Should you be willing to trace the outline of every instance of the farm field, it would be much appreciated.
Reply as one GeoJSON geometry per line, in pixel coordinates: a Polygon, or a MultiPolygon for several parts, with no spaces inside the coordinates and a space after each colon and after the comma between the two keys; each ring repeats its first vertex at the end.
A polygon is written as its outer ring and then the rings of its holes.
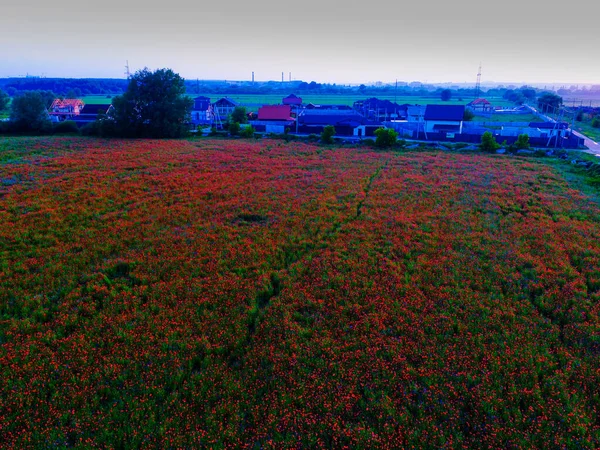
{"type": "Polygon", "coordinates": [[[600,210],[597,204],[566,181],[561,172],[537,159],[434,151],[387,152],[260,140],[121,141],[78,138],[2,138],[0,148],[0,447],[217,448],[545,448],[597,448],[600,444],[600,210]]]}
{"type": "Polygon", "coordinates": [[[473,120],[475,121],[490,122],[535,122],[541,120],[537,115],[533,114],[493,114],[489,117],[481,116],[475,116],[473,120]]]}
{"type": "MultiPolygon", "coordinates": [[[[229,95],[213,94],[191,94],[190,92],[189,96],[196,97],[200,95],[207,96],[213,101],[225,96],[240,103],[254,106],[266,104],[280,104],[282,100],[289,93],[281,94],[258,95],[252,94],[229,95]]],[[[343,94],[321,95],[303,95],[299,94],[302,98],[304,103],[327,104],[339,104],[352,105],[355,101],[373,97],[373,95],[343,94]]],[[[426,97],[414,96],[397,96],[396,101],[400,104],[427,104],[431,103],[435,104],[442,103],[439,96],[426,97]]],[[[90,103],[110,104],[112,100],[105,95],[97,96],[83,96],[83,102],[90,103]]],[[[512,103],[500,98],[490,98],[489,100],[496,106],[512,106],[512,103]]],[[[465,98],[464,100],[453,99],[447,102],[442,102],[445,104],[465,104],[473,100],[465,98]]],[[[395,97],[393,95],[377,95],[376,98],[394,101],[395,97]]]]}
{"type": "Polygon", "coordinates": [[[82,99],[86,104],[107,104],[107,105],[112,103],[112,98],[119,94],[114,94],[116,95],[93,95],[83,96],[82,99]]]}

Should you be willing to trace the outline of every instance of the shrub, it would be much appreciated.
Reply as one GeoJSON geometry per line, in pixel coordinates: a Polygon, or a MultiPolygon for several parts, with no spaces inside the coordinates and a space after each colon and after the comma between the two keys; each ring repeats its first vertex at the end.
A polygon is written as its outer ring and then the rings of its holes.
{"type": "Polygon", "coordinates": [[[482,135],[480,147],[483,151],[491,153],[498,149],[500,147],[495,138],[491,132],[487,131],[482,135]]]}
{"type": "Polygon", "coordinates": [[[471,121],[474,119],[475,115],[470,109],[465,109],[463,117],[464,122],[465,121],[471,121]]]}
{"type": "Polygon", "coordinates": [[[361,145],[370,147],[374,147],[375,145],[375,140],[374,140],[370,138],[369,138],[362,139],[361,144],[361,145]]]}
{"type": "Polygon", "coordinates": [[[391,147],[395,145],[397,141],[398,134],[395,130],[388,128],[382,128],[375,129],[376,140],[375,141],[375,145],[380,148],[387,148],[391,147]]]}
{"type": "Polygon", "coordinates": [[[243,128],[240,133],[242,137],[249,138],[253,138],[255,133],[255,129],[251,126],[246,126],[248,127],[243,128]]]}
{"type": "Polygon", "coordinates": [[[67,120],[65,121],[56,123],[53,127],[53,133],[57,134],[68,133],[79,133],[79,129],[77,125],[74,121],[67,120]]]}
{"type": "Polygon", "coordinates": [[[326,126],[325,126],[321,134],[321,142],[324,144],[331,144],[335,143],[333,138],[335,134],[335,130],[334,126],[330,125],[326,126]]]}
{"type": "Polygon", "coordinates": [[[520,134],[518,137],[517,141],[515,142],[514,147],[516,149],[529,149],[530,147],[529,140],[529,136],[526,134],[520,134]]]}
{"type": "Polygon", "coordinates": [[[86,124],[80,129],[80,133],[85,136],[100,136],[101,134],[101,129],[100,124],[98,121],[86,124]]]}
{"type": "Polygon", "coordinates": [[[600,119],[598,117],[594,117],[591,123],[591,126],[595,128],[600,128],[600,119]]]}

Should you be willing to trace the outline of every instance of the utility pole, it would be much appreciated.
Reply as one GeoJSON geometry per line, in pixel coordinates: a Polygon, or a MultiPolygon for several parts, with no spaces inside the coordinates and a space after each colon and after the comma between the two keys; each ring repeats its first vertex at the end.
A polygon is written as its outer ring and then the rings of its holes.
{"type": "Polygon", "coordinates": [[[396,120],[398,120],[397,109],[397,93],[398,81],[396,77],[395,85],[395,89],[394,104],[396,120]]]}
{"type": "Polygon", "coordinates": [[[128,81],[131,78],[129,64],[128,65],[128,60],[126,60],[125,70],[125,74],[128,81]]]}
{"type": "Polygon", "coordinates": [[[477,80],[475,90],[475,99],[479,98],[480,97],[481,89],[481,61],[479,67],[479,68],[477,76],[477,80]]]}

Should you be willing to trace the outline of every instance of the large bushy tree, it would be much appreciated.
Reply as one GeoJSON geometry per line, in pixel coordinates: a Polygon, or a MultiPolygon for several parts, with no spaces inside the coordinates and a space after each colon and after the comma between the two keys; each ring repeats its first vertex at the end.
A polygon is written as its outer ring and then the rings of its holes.
{"type": "Polygon", "coordinates": [[[240,124],[244,124],[248,122],[247,113],[246,108],[242,106],[236,106],[231,114],[231,120],[232,122],[236,122],[240,124]]]}
{"type": "Polygon", "coordinates": [[[51,128],[51,123],[48,115],[46,103],[43,96],[38,92],[25,92],[13,98],[11,105],[10,112],[10,120],[11,126],[15,131],[30,132],[48,132],[51,128]]]}
{"type": "Polygon", "coordinates": [[[122,95],[115,97],[102,127],[105,134],[126,137],[168,138],[177,138],[186,134],[188,130],[187,124],[190,114],[193,102],[191,98],[185,96],[184,80],[170,69],[159,69],[153,72],[145,68],[133,74],[130,80],[126,92],[122,95]]]}
{"type": "Polygon", "coordinates": [[[538,97],[538,108],[543,112],[552,112],[563,104],[563,100],[560,96],[550,92],[546,92],[538,97]]]}

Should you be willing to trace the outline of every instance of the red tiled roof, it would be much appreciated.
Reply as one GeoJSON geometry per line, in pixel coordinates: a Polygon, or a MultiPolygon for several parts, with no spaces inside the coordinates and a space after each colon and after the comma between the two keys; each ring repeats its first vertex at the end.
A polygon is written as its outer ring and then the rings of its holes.
{"type": "Polygon", "coordinates": [[[284,120],[282,121],[295,120],[291,116],[291,107],[288,105],[266,105],[259,108],[258,113],[258,120],[284,120]]]}
{"type": "Polygon", "coordinates": [[[477,99],[472,101],[471,104],[472,105],[476,105],[481,104],[490,105],[490,102],[485,99],[481,98],[479,98],[477,99]]]}

